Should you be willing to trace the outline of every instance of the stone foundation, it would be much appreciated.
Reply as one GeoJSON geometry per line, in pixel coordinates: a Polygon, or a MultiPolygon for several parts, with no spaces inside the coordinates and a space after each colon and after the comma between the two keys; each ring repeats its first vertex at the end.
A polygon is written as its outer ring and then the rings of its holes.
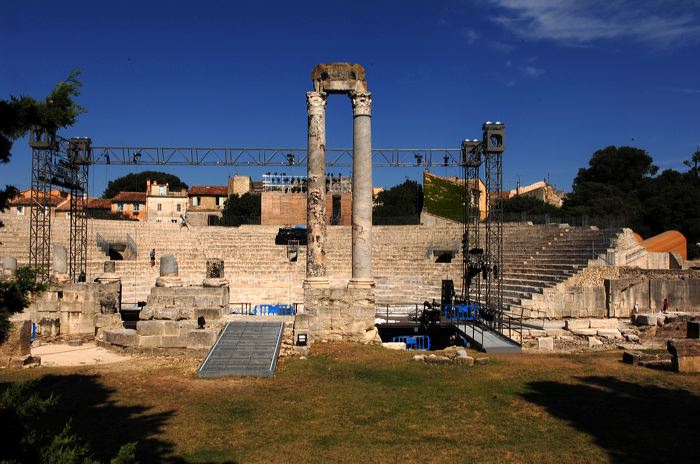
{"type": "Polygon", "coordinates": [[[379,338],[375,324],[375,301],[373,288],[324,288],[306,287],[304,293],[304,312],[296,316],[294,331],[295,341],[298,334],[307,334],[309,341],[352,341],[370,343],[379,338]]]}

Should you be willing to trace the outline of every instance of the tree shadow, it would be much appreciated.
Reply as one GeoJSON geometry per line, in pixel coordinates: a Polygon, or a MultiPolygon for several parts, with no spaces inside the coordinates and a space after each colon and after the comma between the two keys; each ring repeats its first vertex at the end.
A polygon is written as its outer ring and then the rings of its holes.
{"type": "MultiPolygon", "coordinates": [[[[36,380],[33,390],[45,398],[52,393],[59,396],[58,403],[50,409],[42,419],[47,429],[59,431],[68,420],[72,418],[72,430],[83,439],[89,442],[95,458],[107,462],[116,455],[121,446],[130,442],[137,442],[136,457],[141,462],[186,463],[174,453],[174,444],[158,437],[174,414],[174,410],[158,412],[151,411],[149,406],[118,404],[112,397],[115,390],[101,384],[97,376],[89,375],[49,375],[36,380]]],[[[10,385],[5,383],[0,385],[0,393],[10,385]]]]}
{"type": "Polygon", "coordinates": [[[552,415],[564,420],[577,429],[592,436],[598,445],[607,451],[611,462],[618,463],[700,462],[700,448],[698,444],[698,419],[700,415],[700,396],[685,390],[664,388],[654,385],[642,385],[610,377],[590,376],[575,378],[581,383],[569,384],[553,382],[535,382],[528,384],[530,391],[522,395],[527,401],[542,406],[552,415]]]}

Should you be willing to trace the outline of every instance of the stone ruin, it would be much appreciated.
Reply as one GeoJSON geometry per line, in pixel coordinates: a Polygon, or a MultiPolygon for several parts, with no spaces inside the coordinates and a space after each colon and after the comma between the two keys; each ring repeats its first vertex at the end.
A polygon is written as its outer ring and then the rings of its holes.
{"type": "Polygon", "coordinates": [[[307,175],[308,180],[307,207],[307,251],[306,278],[304,282],[304,313],[297,315],[294,328],[294,337],[304,333],[310,341],[333,340],[373,341],[379,337],[374,322],[375,300],[372,272],[372,206],[371,111],[372,98],[367,86],[364,68],[358,64],[342,63],[318,64],[311,73],[314,90],[307,93],[308,128],[307,175]],[[325,111],[328,94],[344,94],[350,97],[353,110],[352,231],[352,276],[346,288],[330,288],[326,265],[326,140],[325,111]]]}
{"type": "Polygon", "coordinates": [[[229,283],[224,277],[224,262],[219,259],[209,259],[206,263],[206,276],[201,286],[184,286],[178,275],[178,266],[174,255],[168,254],[160,257],[160,274],[148,297],[146,306],[141,310],[135,329],[115,328],[105,330],[97,335],[98,345],[138,352],[180,354],[203,357],[214,344],[225,321],[224,317],[229,305],[229,283]],[[198,321],[200,317],[204,318],[205,325],[200,328],[198,321]]]}

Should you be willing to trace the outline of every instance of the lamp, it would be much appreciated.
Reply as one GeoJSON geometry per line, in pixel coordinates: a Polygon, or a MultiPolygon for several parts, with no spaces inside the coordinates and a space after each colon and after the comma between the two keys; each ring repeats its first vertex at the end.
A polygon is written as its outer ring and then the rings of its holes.
{"type": "Polygon", "coordinates": [[[141,157],[141,153],[139,152],[137,152],[133,154],[133,163],[137,165],[141,157]]]}

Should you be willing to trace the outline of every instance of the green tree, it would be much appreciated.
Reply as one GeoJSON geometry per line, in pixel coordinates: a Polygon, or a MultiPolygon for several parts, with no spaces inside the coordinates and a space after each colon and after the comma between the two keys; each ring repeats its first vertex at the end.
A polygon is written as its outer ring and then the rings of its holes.
{"type": "MultiPolygon", "coordinates": [[[[80,71],[76,69],[70,72],[65,80],[57,84],[43,102],[38,101],[31,97],[25,96],[10,96],[8,100],[0,100],[0,164],[9,163],[12,153],[13,141],[26,135],[31,128],[35,126],[55,130],[73,125],[81,113],[86,111],[72,99],[80,95],[80,89],[83,85],[78,79],[80,71]]],[[[7,209],[9,202],[18,192],[16,188],[8,185],[0,193],[0,212],[7,209]]]]}
{"type": "MultiPolygon", "coordinates": [[[[53,430],[45,419],[48,411],[58,403],[58,398],[52,394],[47,397],[42,397],[36,393],[36,381],[12,383],[0,393],[0,431],[2,431],[3,445],[0,449],[0,463],[75,464],[99,464],[99,461],[93,460],[90,446],[72,431],[71,421],[66,422],[59,430],[53,430]]],[[[121,447],[116,457],[111,460],[110,464],[122,464],[135,463],[136,443],[130,443],[121,447]]]]}
{"type": "Polygon", "coordinates": [[[407,180],[400,184],[378,193],[373,211],[373,217],[376,218],[378,223],[384,223],[386,218],[402,218],[407,223],[419,223],[419,215],[423,207],[423,188],[418,182],[411,180],[407,180]]]}
{"type": "Polygon", "coordinates": [[[240,196],[236,194],[231,195],[226,201],[222,213],[222,224],[230,226],[238,226],[242,224],[259,224],[261,213],[261,199],[260,195],[248,192],[240,196]]]}
{"type": "Polygon", "coordinates": [[[5,340],[10,326],[9,318],[12,314],[20,312],[29,305],[29,294],[33,292],[38,292],[45,289],[45,284],[37,283],[35,273],[31,268],[22,266],[17,269],[14,279],[0,281],[0,344],[5,340]]]}
{"type": "Polygon", "coordinates": [[[124,191],[137,192],[146,192],[147,180],[155,181],[161,184],[168,183],[170,191],[178,191],[184,189],[188,189],[188,185],[175,175],[167,173],[155,171],[145,171],[137,173],[131,173],[113,180],[108,183],[107,187],[101,198],[107,199],[112,198],[120,192],[124,191]]]}
{"type": "Polygon", "coordinates": [[[556,207],[537,198],[521,195],[504,200],[500,200],[500,205],[502,208],[504,213],[509,214],[544,215],[549,215],[553,217],[561,216],[561,209],[556,207]]]}
{"type": "Polygon", "coordinates": [[[690,168],[690,172],[697,178],[699,174],[698,169],[698,165],[700,162],[700,147],[693,153],[693,154],[690,160],[683,161],[684,165],[690,168]]]}
{"type": "Polygon", "coordinates": [[[633,221],[640,216],[642,204],[639,198],[639,191],[651,177],[658,171],[658,167],[653,164],[653,159],[643,150],[637,148],[625,146],[618,147],[610,146],[600,150],[596,151],[589,162],[589,167],[579,169],[577,176],[574,180],[573,191],[564,201],[563,210],[566,214],[577,215],[602,216],[623,216],[633,221]]]}

